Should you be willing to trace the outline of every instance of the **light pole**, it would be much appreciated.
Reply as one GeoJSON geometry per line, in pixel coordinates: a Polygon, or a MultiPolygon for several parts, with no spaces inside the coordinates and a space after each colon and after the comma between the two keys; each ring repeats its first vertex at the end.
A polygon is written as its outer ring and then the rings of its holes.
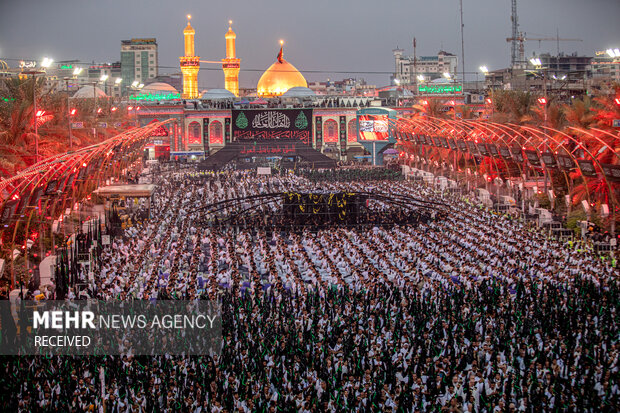
{"type": "Polygon", "coordinates": [[[121,94],[120,90],[120,85],[122,81],[122,79],[123,78],[117,77],[114,82],[114,85],[115,83],[116,87],[119,87],[119,99],[121,94]]]}
{"type": "MultiPolygon", "coordinates": [[[[70,105],[70,99],[68,87],[69,87],[69,82],[70,78],[66,77],[64,79],[66,83],[67,103],[67,116],[68,122],[69,140],[70,150],[72,150],[72,126],[71,117],[73,113],[72,112],[70,105]]],[[[74,77],[80,75],[83,70],[83,69],[78,67],[74,69],[73,73],[74,77]]]]}
{"type": "Polygon", "coordinates": [[[69,94],[69,82],[70,78],[66,77],[64,79],[66,84],[67,104],[67,117],[68,125],[69,139],[69,143],[70,151],[72,151],[72,131],[71,116],[71,112],[69,94]]]}
{"type": "Polygon", "coordinates": [[[103,89],[105,94],[108,95],[107,86],[107,80],[109,77],[109,75],[105,74],[104,74],[100,77],[100,81],[103,82],[104,89],[103,89]]]}
{"type": "MultiPolygon", "coordinates": [[[[486,65],[483,65],[479,67],[480,71],[484,74],[485,78],[485,84],[486,82],[486,77],[488,74],[489,73],[488,68],[486,65]]],[[[478,80],[478,72],[476,72],[476,75],[477,89],[479,89],[478,80]]]]}
{"type": "Polygon", "coordinates": [[[539,57],[530,59],[530,63],[534,65],[536,69],[541,70],[543,78],[543,98],[539,99],[538,100],[541,105],[543,105],[544,111],[544,122],[545,128],[547,125],[547,90],[546,86],[547,74],[547,69],[542,67],[542,63],[539,57]]]}

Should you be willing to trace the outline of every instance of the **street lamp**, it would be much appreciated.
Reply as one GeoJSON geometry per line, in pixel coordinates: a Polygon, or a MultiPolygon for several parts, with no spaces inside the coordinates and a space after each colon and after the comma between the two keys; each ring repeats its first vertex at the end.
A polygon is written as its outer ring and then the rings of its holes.
{"type": "Polygon", "coordinates": [[[44,57],[42,61],[41,66],[43,68],[49,68],[53,62],[54,60],[50,58],[46,57],[44,57]]]}
{"type": "MultiPolygon", "coordinates": [[[[486,81],[486,76],[488,75],[489,71],[487,66],[485,65],[483,65],[479,67],[479,69],[484,75],[486,81]]],[[[479,89],[478,84],[478,72],[476,72],[476,77],[477,89],[479,89]]]]}
{"type": "Polygon", "coordinates": [[[76,67],[73,72],[73,75],[76,76],[80,75],[82,73],[83,69],[84,68],[78,67],[76,67]]]}
{"type": "MultiPolygon", "coordinates": [[[[73,111],[72,111],[70,107],[69,92],[69,82],[70,78],[69,77],[65,77],[64,79],[66,83],[67,105],[67,113],[68,113],[67,117],[68,125],[69,136],[70,152],[72,149],[72,131],[71,116],[73,111]]],[[[74,72],[75,74],[75,69],[74,72]]]]}
{"type": "MultiPolygon", "coordinates": [[[[120,83],[121,84],[123,79],[121,77],[117,77],[114,82],[114,83],[116,87],[120,87],[120,83]]],[[[123,95],[122,94],[122,91],[119,90],[119,96],[123,95]]],[[[114,91],[113,92],[114,94],[114,91]]]]}
{"type": "Polygon", "coordinates": [[[542,65],[541,60],[538,58],[534,58],[530,59],[530,61],[534,66],[539,67],[542,65]]]}
{"type": "Polygon", "coordinates": [[[451,79],[451,76],[449,72],[444,72],[443,74],[444,78],[449,79],[451,79]]]}
{"type": "Polygon", "coordinates": [[[613,49],[609,48],[611,49],[607,49],[606,52],[607,53],[609,57],[613,58],[618,57],[620,57],[620,49],[617,48],[613,49]]]}
{"type": "Polygon", "coordinates": [[[104,91],[106,94],[108,93],[107,88],[107,80],[109,77],[110,76],[106,74],[102,74],[100,78],[100,81],[103,82],[104,90],[104,91]]]}

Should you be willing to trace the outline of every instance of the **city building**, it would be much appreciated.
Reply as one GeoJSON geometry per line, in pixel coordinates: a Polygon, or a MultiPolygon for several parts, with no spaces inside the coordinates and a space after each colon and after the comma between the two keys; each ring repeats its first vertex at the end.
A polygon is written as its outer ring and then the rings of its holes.
{"type": "Polygon", "coordinates": [[[328,78],[327,81],[316,81],[308,84],[308,88],[312,90],[318,95],[333,95],[366,96],[376,96],[376,85],[370,85],[366,83],[365,79],[347,78],[337,81],[332,81],[328,78]]]}
{"type": "Polygon", "coordinates": [[[392,79],[392,84],[409,85],[417,85],[424,82],[428,82],[442,77],[447,73],[454,77],[457,72],[458,58],[453,54],[440,50],[436,56],[404,56],[404,49],[396,48],[393,52],[395,60],[395,70],[392,79]]]}
{"type": "Polygon", "coordinates": [[[229,29],[225,36],[226,42],[226,58],[222,59],[222,67],[225,77],[225,88],[231,92],[236,96],[239,96],[239,81],[238,77],[240,69],[240,59],[236,57],[236,49],[235,45],[236,35],[232,30],[231,26],[233,21],[229,21],[229,29]]]}
{"type": "Polygon", "coordinates": [[[194,39],[195,31],[190,23],[191,15],[187,15],[188,19],[187,25],[183,32],[184,36],[184,47],[185,55],[179,58],[180,60],[180,65],[183,76],[183,90],[182,97],[185,99],[195,99],[199,97],[197,77],[200,67],[200,57],[195,55],[194,39]]]}
{"type": "Polygon", "coordinates": [[[158,46],[155,38],[133,38],[135,39],[121,41],[121,79],[122,77],[121,89],[123,94],[132,87],[135,81],[139,84],[145,84],[148,80],[158,76],[158,46]]]}
{"type": "Polygon", "coordinates": [[[487,72],[485,76],[485,88],[493,90],[522,90],[547,95],[554,95],[561,98],[566,98],[581,95],[586,93],[592,73],[591,68],[591,57],[579,56],[575,53],[568,55],[560,53],[557,57],[549,54],[533,55],[523,67],[506,68],[487,72]]]}
{"type": "Polygon", "coordinates": [[[620,52],[619,48],[614,50],[610,49],[606,51],[597,51],[591,61],[592,80],[597,81],[620,82],[620,52]]]}
{"type": "Polygon", "coordinates": [[[182,91],[183,85],[182,74],[180,73],[176,73],[164,75],[160,75],[154,78],[150,79],[144,83],[145,87],[146,87],[153,83],[163,83],[167,84],[171,86],[178,91],[182,91]]]}
{"type": "MultiPolygon", "coordinates": [[[[99,88],[103,90],[107,96],[118,98],[122,96],[123,89],[122,72],[121,62],[114,62],[116,63],[93,64],[88,67],[86,83],[90,84],[97,83],[99,88]]],[[[79,77],[78,78],[78,84],[83,85],[84,83],[84,79],[79,77]]]]}

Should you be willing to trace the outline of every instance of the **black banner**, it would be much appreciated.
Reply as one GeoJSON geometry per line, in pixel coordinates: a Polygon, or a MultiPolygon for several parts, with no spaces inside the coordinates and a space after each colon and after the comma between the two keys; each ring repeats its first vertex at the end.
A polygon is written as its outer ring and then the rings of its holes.
{"type": "Polygon", "coordinates": [[[566,155],[558,155],[557,160],[560,167],[564,170],[569,171],[575,169],[575,164],[573,160],[570,156],[566,155]]]}
{"type": "Polygon", "coordinates": [[[227,143],[231,142],[231,131],[230,133],[231,127],[231,118],[225,118],[225,143],[227,143]]]}
{"type": "Polygon", "coordinates": [[[583,175],[583,176],[592,177],[597,177],[597,175],[593,162],[590,160],[577,160],[577,162],[581,171],[583,175]]]}
{"type": "Polygon", "coordinates": [[[467,146],[464,140],[460,139],[458,140],[457,141],[457,145],[460,151],[464,152],[468,152],[467,146]]]}
{"type": "Polygon", "coordinates": [[[315,119],[316,142],[315,144],[317,151],[318,149],[319,151],[322,146],[322,140],[323,136],[322,129],[322,116],[317,116],[315,119]]]}
{"type": "Polygon", "coordinates": [[[532,166],[536,167],[541,166],[540,160],[536,151],[532,150],[526,150],[524,151],[528,161],[532,166]]]}
{"type": "Polygon", "coordinates": [[[312,109],[274,109],[242,110],[232,109],[232,130],[233,138],[238,141],[249,140],[299,140],[310,145],[312,133],[312,109]]]}
{"type": "Polygon", "coordinates": [[[476,155],[478,154],[478,150],[475,142],[473,141],[467,141],[468,147],[469,147],[469,151],[472,155],[476,155]]]}
{"type": "Polygon", "coordinates": [[[203,118],[203,149],[205,153],[205,155],[208,155],[209,151],[209,134],[208,130],[209,122],[209,118],[203,118]]]}
{"type": "Polygon", "coordinates": [[[15,213],[19,203],[19,200],[12,200],[7,202],[6,202],[4,206],[0,215],[0,223],[7,223],[12,217],[14,213],[15,213]]]}
{"type": "Polygon", "coordinates": [[[445,137],[441,137],[439,138],[441,143],[441,144],[445,149],[449,149],[450,148],[445,137]]]}
{"type": "Polygon", "coordinates": [[[47,185],[46,189],[45,190],[45,195],[55,195],[58,185],[58,181],[56,180],[51,180],[47,185]]]}
{"type": "Polygon", "coordinates": [[[502,157],[506,160],[508,160],[512,159],[512,157],[509,148],[505,145],[500,145],[499,148],[499,152],[502,157]]]}
{"type": "Polygon", "coordinates": [[[253,143],[244,144],[239,150],[239,155],[243,157],[276,155],[291,156],[296,156],[296,150],[295,142],[269,143],[253,143]]]}
{"type": "Polygon", "coordinates": [[[501,157],[500,156],[496,145],[492,143],[488,143],[487,146],[492,157],[497,158],[501,157]]]}
{"type": "Polygon", "coordinates": [[[557,165],[555,157],[553,153],[549,151],[546,151],[541,154],[542,161],[548,169],[549,168],[553,169],[557,168],[557,165]]]}
{"type": "Polygon", "coordinates": [[[455,140],[451,138],[448,141],[448,142],[450,149],[455,150],[457,150],[457,146],[455,140]]]}
{"type": "Polygon", "coordinates": [[[489,156],[489,152],[487,147],[486,144],[481,142],[482,143],[478,143],[477,146],[481,155],[485,156],[489,156]]]}
{"type": "Polygon", "coordinates": [[[522,163],[524,161],[523,154],[521,148],[517,146],[513,146],[511,149],[512,156],[514,160],[518,163],[522,163]]]}
{"type": "MultiPolygon", "coordinates": [[[[339,119],[339,132],[340,142],[341,152],[346,150],[347,144],[347,125],[346,116],[340,116],[339,119]]],[[[345,151],[344,153],[342,153],[344,156],[345,151]]]]}
{"type": "Polygon", "coordinates": [[[602,169],[603,173],[608,180],[611,181],[616,182],[620,182],[620,165],[606,164],[601,164],[602,169]]]}

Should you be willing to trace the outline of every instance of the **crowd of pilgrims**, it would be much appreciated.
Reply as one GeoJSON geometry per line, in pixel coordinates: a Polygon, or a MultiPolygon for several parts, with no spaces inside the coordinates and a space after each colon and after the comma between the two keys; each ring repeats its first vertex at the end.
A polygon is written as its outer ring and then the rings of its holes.
{"type": "Polygon", "coordinates": [[[312,182],[316,182],[319,183],[327,181],[367,181],[390,180],[401,180],[403,177],[399,170],[396,170],[384,168],[341,168],[339,169],[309,169],[301,171],[301,175],[312,182]]]}
{"type": "Polygon", "coordinates": [[[104,251],[102,267],[87,291],[91,297],[105,300],[160,299],[210,299],[222,302],[223,348],[220,355],[181,357],[175,356],[39,357],[3,358],[0,374],[0,407],[27,411],[97,411],[118,412],[178,411],[183,412],[539,412],[610,412],[619,410],[618,271],[586,249],[575,250],[532,227],[477,206],[466,197],[443,193],[417,183],[393,180],[312,182],[296,175],[258,177],[248,172],[226,172],[195,180],[190,173],[160,175],[150,221],[138,221],[104,251]],[[363,190],[386,194],[405,194],[451,205],[449,215],[414,226],[344,228],[335,226],[314,232],[271,231],[253,228],[212,226],[204,205],[227,199],[274,191],[363,190]],[[104,397],[101,392],[102,375],[105,379],[104,397]]]}

